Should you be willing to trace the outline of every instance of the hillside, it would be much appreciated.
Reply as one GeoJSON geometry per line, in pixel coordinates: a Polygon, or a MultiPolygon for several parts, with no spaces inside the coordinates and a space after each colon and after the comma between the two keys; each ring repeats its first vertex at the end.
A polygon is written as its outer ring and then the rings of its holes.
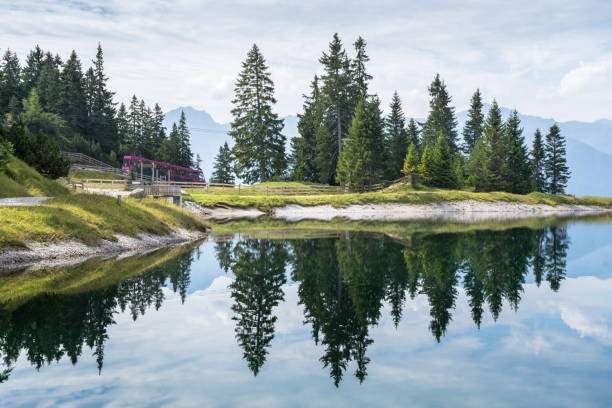
{"type": "Polygon", "coordinates": [[[41,175],[32,168],[17,158],[13,157],[4,172],[0,172],[0,198],[15,197],[29,197],[33,196],[46,197],[55,197],[67,194],[68,190],[57,182],[46,178],[41,175]]]}

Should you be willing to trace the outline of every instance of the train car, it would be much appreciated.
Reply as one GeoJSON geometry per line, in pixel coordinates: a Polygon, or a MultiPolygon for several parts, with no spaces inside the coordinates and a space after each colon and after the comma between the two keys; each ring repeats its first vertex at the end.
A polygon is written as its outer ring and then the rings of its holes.
{"type": "Polygon", "coordinates": [[[206,182],[201,170],[184,167],[135,156],[124,156],[122,170],[132,172],[136,179],[144,179],[158,181],[172,181],[195,182],[206,182]]]}

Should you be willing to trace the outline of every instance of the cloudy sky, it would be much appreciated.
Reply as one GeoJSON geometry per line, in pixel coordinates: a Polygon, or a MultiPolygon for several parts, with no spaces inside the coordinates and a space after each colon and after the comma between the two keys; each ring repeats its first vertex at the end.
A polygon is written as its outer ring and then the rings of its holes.
{"type": "Polygon", "coordinates": [[[612,2],[605,0],[547,1],[517,0],[510,3],[485,0],[445,1],[323,1],[239,0],[235,1],[87,0],[0,0],[0,48],[15,50],[22,59],[35,43],[65,57],[74,48],[87,66],[93,56],[98,40],[102,43],[110,84],[119,101],[125,101],[134,93],[150,103],[159,102],[166,111],[185,104],[209,111],[217,121],[229,121],[234,81],[247,51],[254,41],[258,44],[268,61],[276,86],[279,114],[286,115],[298,112],[312,76],[320,70],[318,59],[334,32],[338,32],[348,51],[359,34],[366,39],[371,60],[368,68],[374,76],[372,87],[387,105],[394,88],[401,94],[407,115],[421,117],[427,112],[427,85],[438,71],[447,83],[458,110],[465,109],[475,88],[480,87],[487,101],[495,97],[504,106],[516,108],[523,113],[555,118],[560,121],[612,118],[612,2]]]}

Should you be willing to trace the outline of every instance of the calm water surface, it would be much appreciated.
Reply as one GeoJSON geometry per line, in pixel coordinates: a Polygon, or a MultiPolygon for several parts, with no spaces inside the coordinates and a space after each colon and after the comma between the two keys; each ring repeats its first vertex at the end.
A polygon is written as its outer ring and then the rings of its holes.
{"type": "Polygon", "coordinates": [[[414,232],[405,224],[386,229],[387,233],[319,231],[216,236],[194,248],[158,252],[138,258],[91,261],[81,266],[60,269],[5,273],[0,276],[0,387],[0,406],[343,406],[467,406],[612,407],[612,223],[605,219],[594,222],[555,222],[505,229],[503,224],[467,232],[465,228],[450,228],[444,233],[422,230],[414,232]]]}

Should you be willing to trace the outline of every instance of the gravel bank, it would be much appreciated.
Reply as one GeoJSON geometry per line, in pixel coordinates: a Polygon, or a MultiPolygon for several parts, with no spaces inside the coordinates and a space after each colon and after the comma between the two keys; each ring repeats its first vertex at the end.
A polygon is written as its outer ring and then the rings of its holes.
{"type": "Polygon", "coordinates": [[[88,246],[78,241],[68,241],[52,244],[35,243],[30,245],[28,249],[11,250],[0,252],[0,269],[18,268],[35,264],[54,266],[81,262],[91,257],[154,249],[204,238],[208,234],[198,231],[179,230],[171,234],[160,236],[145,234],[139,234],[137,238],[118,234],[116,242],[102,240],[99,246],[88,246]]]}
{"type": "Polygon", "coordinates": [[[15,197],[13,198],[8,198],[0,199],[0,207],[7,206],[33,206],[38,205],[53,197],[15,197]]]}
{"type": "Polygon", "coordinates": [[[271,217],[288,221],[315,220],[328,221],[338,217],[354,220],[373,221],[394,221],[431,219],[443,221],[472,222],[494,220],[505,220],[544,217],[554,215],[582,215],[611,212],[612,210],[597,206],[567,205],[552,206],[540,204],[535,205],[501,202],[462,201],[458,202],[446,202],[424,205],[396,204],[377,204],[353,205],[343,208],[335,208],[330,205],[308,206],[290,205],[280,208],[276,208],[271,211],[271,217]]]}

